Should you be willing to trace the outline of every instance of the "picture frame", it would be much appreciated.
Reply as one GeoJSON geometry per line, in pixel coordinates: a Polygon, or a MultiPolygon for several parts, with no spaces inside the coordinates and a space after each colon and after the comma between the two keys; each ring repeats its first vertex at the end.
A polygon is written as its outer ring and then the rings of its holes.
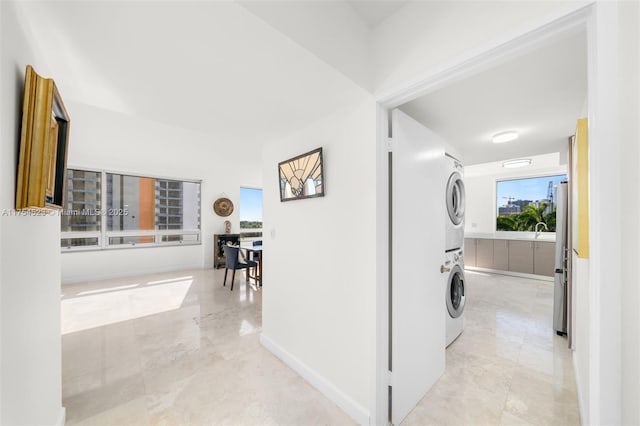
{"type": "Polygon", "coordinates": [[[325,194],[325,187],[323,157],[323,149],[320,147],[313,150],[281,162],[278,165],[280,197],[281,202],[311,198],[323,197],[325,194]]]}
{"type": "Polygon", "coordinates": [[[33,209],[58,210],[63,209],[66,192],[66,169],[70,122],[70,118],[53,79],[44,78],[37,74],[30,64],[26,66],[22,119],[22,123],[16,186],[16,210],[33,209]]]}

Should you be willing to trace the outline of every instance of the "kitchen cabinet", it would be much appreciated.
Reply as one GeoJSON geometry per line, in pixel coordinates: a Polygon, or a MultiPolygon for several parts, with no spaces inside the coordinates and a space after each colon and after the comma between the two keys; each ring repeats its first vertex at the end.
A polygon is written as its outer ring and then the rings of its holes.
{"type": "Polygon", "coordinates": [[[536,241],[534,244],[534,274],[548,276],[554,276],[555,266],[555,243],[551,242],[536,241]]]}
{"type": "Polygon", "coordinates": [[[530,274],[534,273],[534,242],[530,241],[526,241],[508,240],[508,270],[513,272],[530,273],[530,274]]]}
{"type": "Polygon", "coordinates": [[[476,245],[477,239],[473,238],[464,238],[464,265],[474,267],[476,266],[476,245]]]}
{"type": "Polygon", "coordinates": [[[509,257],[508,240],[500,239],[494,239],[493,242],[493,265],[492,269],[501,270],[509,270],[509,257]]]}
{"type": "Polygon", "coordinates": [[[551,241],[519,240],[480,238],[465,238],[464,252],[465,266],[496,270],[532,274],[553,277],[555,269],[555,242],[551,241]]]}
{"type": "Polygon", "coordinates": [[[493,269],[493,240],[489,239],[476,239],[476,266],[483,268],[493,269]]]}

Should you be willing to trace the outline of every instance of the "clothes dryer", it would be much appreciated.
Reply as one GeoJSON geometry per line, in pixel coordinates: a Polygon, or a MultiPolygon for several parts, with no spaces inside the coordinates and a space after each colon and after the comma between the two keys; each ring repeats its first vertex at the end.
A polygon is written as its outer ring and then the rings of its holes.
{"type": "Polygon", "coordinates": [[[453,250],[445,253],[446,257],[445,263],[441,269],[447,274],[445,293],[446,310],[445,315],[446,338],[445,347],[449,346],[462,332],[464,327],[464,310],[466,302],[463,250],[453,250]]]}
{"type": "Polygon", "coordinates": [[[462,248],[464,239],[465,194],[463,178],[463,167],[462,163],[452,156],[446,154],[446,168],[448,176],[447,180],[445,201],[447,213],[445,233],[445,251],[453,250],[462,248]]]}

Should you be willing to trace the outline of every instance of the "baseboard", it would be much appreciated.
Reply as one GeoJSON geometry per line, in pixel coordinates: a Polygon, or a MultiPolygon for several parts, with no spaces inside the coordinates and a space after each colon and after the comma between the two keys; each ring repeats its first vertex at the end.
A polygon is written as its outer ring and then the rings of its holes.
{"type": "Polygon", "coordinates": [[[583,404],[583,391],[581,386],[580,377],[578,373],[578,368],[576,354],[575,349],[572,354],[572,358],[574,371],[574,376],[575,378],[577,395],[579,412],[580,420],[581,425],[587,424],[584,409],[586,408],[583,404]]]}
{"type": "Polygon", "coordinates": [[[332,383],[288,352],[263,333],[260,335],[260,341],[263,346],[271,352],[288,366],[295,371],[330,400],[337,405],[359,424],[364,425],[369,425],[369,414],[367,410],[341,391],[332,383]]]}
{"type": "Polygon", "coordinates": [[[554,278],[552,277],[540,275],[507,271],[501,270],[497,270],[486,268],[475,267],[469,266],[465,266],[465,271],[478,272],[483,272],[511,276],[532,279],[550,282],[554,282],[554,278]]]}
{"type": "Polygon", "coordinates": [[[64,426],[66,421],[66,411],[65,407],[61,407],[56,425],[57,426],[64,426]]]}

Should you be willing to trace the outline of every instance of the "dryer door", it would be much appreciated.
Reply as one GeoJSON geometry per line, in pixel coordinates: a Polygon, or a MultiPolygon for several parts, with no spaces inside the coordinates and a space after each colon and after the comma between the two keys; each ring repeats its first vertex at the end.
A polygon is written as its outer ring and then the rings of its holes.
{"type": "Polygon", "coordinates": [[[457,172],[451,174],[447,183],[446,196],[446,202],[448,214],[451,221],[454,225],[460,225],[464,219],[465,207],[465,192],[464,185],[461,174],[457,172]]]}
{"type": "Polygon", "coordinates": [[[464,311],[465,302],[464,273],[460,265],[455,265],[452,269],[449,276],[446,292],[446,304],[449,315],[453,318],[458,318],[464,311]]]}

